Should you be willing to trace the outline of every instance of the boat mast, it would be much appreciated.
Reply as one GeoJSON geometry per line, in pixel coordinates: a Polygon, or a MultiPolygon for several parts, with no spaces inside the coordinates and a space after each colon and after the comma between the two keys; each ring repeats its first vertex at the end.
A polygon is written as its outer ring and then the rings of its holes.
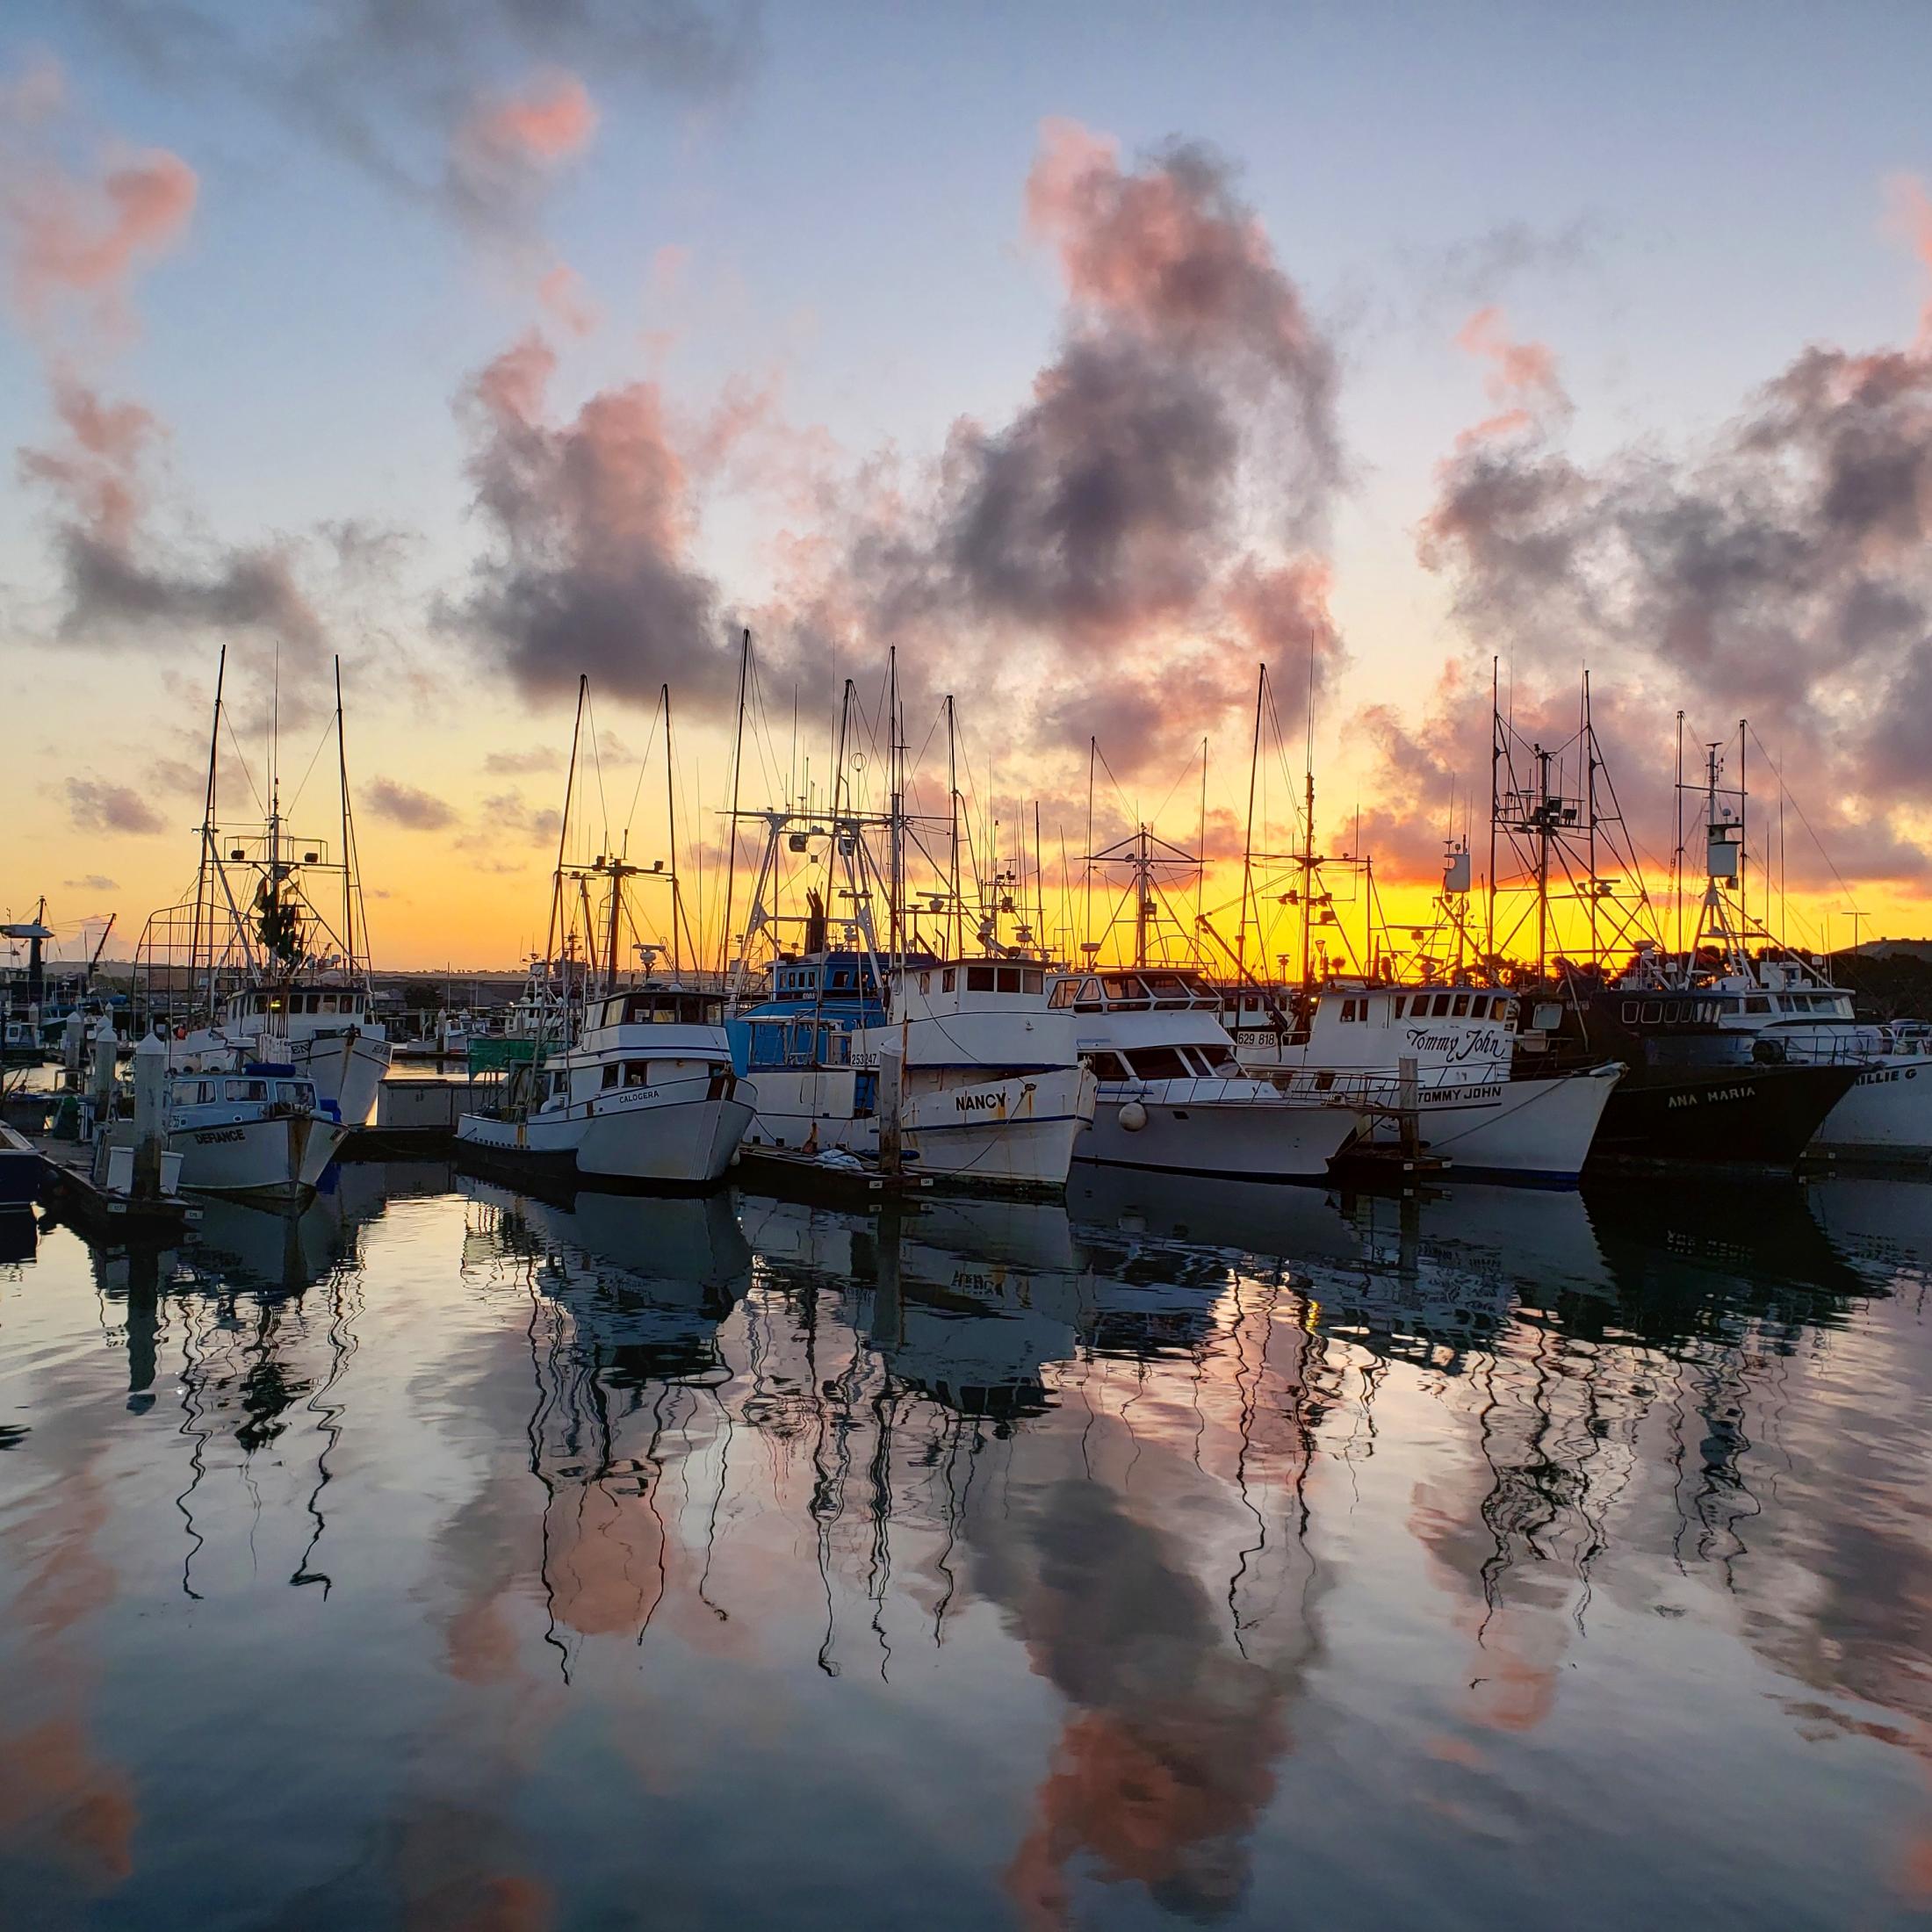
{"type": "Polygon", "coordinates": [[[1672,886],[1676,934],[1675,949],[1678,957],[1678,970],[1684,984],[1689,984],[1690,962],[1684,957],[1683,894],[1684,848],[1683,808],[1684,712],[1680,709],[1676,714],[1674,797],[1675,826],[1672,872],[1672,886]]]}
{"type": "Polygon", "coordinates": [[[956,959],[964,951],[962,890],[959,852],[959,817],[960,797],[957,782],[955,700],[949,693],[945,701],[947,719],[949,826],[948,846],[951,913],[954,934],[950,953],[956,959]]]}
{"type": "Polygon", "coordinates": [[[904,848],[903,746],[900,724],[896,645],[889,646],[887,707],[889,815],[888,834],[889,952],[897,968],[903,970],[905,958],[901,911],[904,890],[904,848]]]}
{"type": "MultiPolygon", "coordinates": [[[[1264,698],[1265,694],[1267,673],[1265,661],[1258,667],[1244,853],[1242,899],[1236,934],[1236,963],[1237,983],[1245,983],[1244,948],[1252,886],[1252,852],[1254,839],[1254,818],[1264,698]]],[[[1260,938],[1258,906],[1256,915],[1258,945],[1260,938]]]]}
{"type": "MultiPolygon", "coordinates": [[[[571,753],[566,775],[566,801],[561,816],[550,921],[547,928],[543,966],[547,982],[559,939],[559,926],[561,919],[569,820],[582,721],[588,690],[588,674],[580,674],[571,753]]],[[[569,995],[567,969],[562,994],[567,1008],[569,995]]]]}
{"type": "MultiPolygon", "coordinates": [[[[668,859],[671,894],[671,941],[673,978],[677,979],[681,972],[679,931],[681,906],[678,869],[675,803],[675,770],[670,692],[667,681],[662,687],[666,733],[668,859]]],[[[700,909],[702,920],[702,883],[700,879],[700,909]]]]}
{"type": "Polygon", "coordinates": [[[1585,809],[1587,818],[1590,935],[1591,962],[1597,963],[1598,956],[1597,911],[1597,813],[1596,782],[1597,768],[1591,713],[1590,671],[1586,666],[1582,674],[1582,732],[1586,771],[1585,809]]]}
{"type": "Polygon", "coordinates": [[[1492,761],[1485,948],[1486,960],[1492,977],[1496,970],[1496,909],[1497,887],[1497,835],[1500,808],[1498,781],[1503,754],[1499,681],[1499,656],[1492,656],[1492,761]]]}
{"type": "Polygon", "coordinates": [[[205,996],[211,1020],[213,1014],[213,927],[214,909],[208,886],[209,868],[214,861],[214,820],[216,810],[219,736],[225,677],[226,645],[220,647],[213,716],[198,877],[196,902],[188,970],[189,991],[191,1001],[194,978],[198,962],[205,900],[210,948],[209,969],[205,996]]]}
{"type": "Polygon", "coordinates": [[[343,878],[343,938],[347,983],[353,988],[356,983],[357,967],[354,937],[353,878],[349,783],[347,776],[344,721],[339,654],[334,660],[336,708],[343,878]]]}
{"type": "Polygon", "coordinates": [[[746,626],[742,634],[732,773],[732,797],[726,896],[720,936],[719,959],[721,973],[730,962],[739,802],[742,747],[751,650],[751,632],[746,626]]]}

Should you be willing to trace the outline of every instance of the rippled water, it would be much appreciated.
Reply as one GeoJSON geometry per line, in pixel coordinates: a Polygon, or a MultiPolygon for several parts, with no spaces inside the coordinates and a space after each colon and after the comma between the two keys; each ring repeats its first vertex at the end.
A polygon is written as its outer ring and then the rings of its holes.
{"type": "Polygon", "coordinates": [[[1419,1205],[1136,1178],[1078,1178],[1069,1208],[942,1202],[886,1222],[728,1194],[698,1203],[581,1196],[572,1211],[428,1166],[354,1166],[299,1222],[213,1205],[193,1244],[156,1258],[94,1253],[65,1229],[0,1267],[0,1922],[8,1927],[1162,1926],[1905,1925],[1932,1909],[1932,1376],[1925,1300],[1932,1186],[1844,1179],[1783,1194],[1595,1196],[1467,1189],[1419,1205]]]}

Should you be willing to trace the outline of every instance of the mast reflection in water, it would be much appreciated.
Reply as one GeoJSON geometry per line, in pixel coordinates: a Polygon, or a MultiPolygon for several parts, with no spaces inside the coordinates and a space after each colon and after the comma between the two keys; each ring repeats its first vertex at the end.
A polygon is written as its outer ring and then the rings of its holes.
{"type": "Polygon", "coordinates": [[[869,1219],[748,1197],[540,1200],[430,1167],[356,1167],[299,1219],[216,1206],[179,1251],[93,1252],[60,1229],[0,1267],[0,1894],[8,1924],[290,1925],[1455,1923],[1908,1923],[1932,1906],[1932,1562],[1921,1499],[1932,1391],[1922,1306],[1932,1186],[1849,1179],[1736,1197],[1462,1191],[1402,1203],[1087,1170],[1063,1207],[938,1200],[869,1219]]]}

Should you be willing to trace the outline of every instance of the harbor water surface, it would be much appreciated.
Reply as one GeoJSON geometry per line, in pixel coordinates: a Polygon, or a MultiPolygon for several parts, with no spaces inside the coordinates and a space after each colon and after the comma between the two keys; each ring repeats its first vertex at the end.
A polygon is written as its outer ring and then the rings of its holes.
{"type": "Polygon", "coordinates": [[[1785,1190],[1560,1193],[1463,1188],[1411,1202],[1077,1170],[1067,1207],[930,1200],[901,1215],[863,1217],[742,1195],[544,1202],[429,1164],[346,1165],[299,1220],[211,1203],[192,1242],[159,1254],[95,1251],[59,1227],[0,1262],[0,1925],[16,1927],[1237,1926],[1905,1926],[1932,1911],[1932,1375],[1925,1298],[1932,1184],[1842,1177],[1785,1190]]]}

